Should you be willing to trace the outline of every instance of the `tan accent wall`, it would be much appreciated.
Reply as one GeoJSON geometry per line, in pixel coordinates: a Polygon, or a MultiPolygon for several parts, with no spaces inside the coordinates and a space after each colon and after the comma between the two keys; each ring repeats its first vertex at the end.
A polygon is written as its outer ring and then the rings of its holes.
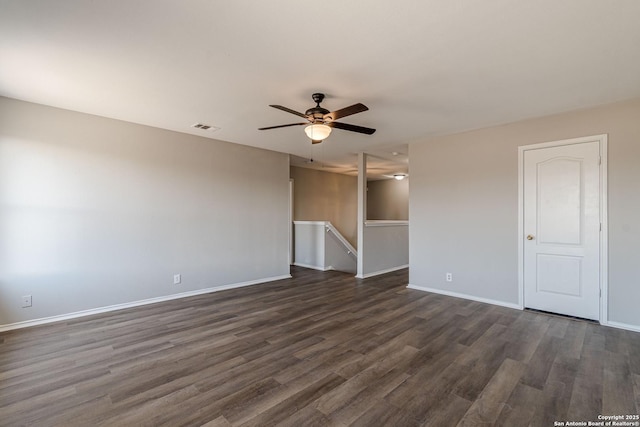
{"type": "Polygon", "coordinates": [[[319,221],[330,221],[353,246],[357,247],[357,177],[298,167],[290,167],[290,176],[294,181],[294,220],[319,221]]]}
{"type": "Polygon", "coordinates": [[[367,182],[367,219],[372,220],[408,220],[409,184],[409,177],[399,181],[395,179],[391,179],[371,181],[367,182]]]}

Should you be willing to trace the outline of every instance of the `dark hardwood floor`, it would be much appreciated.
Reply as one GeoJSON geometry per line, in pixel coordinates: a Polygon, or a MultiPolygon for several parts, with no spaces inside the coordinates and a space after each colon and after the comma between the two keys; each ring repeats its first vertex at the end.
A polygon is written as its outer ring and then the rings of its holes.
{"type": "Polygon", "coordinates": [[[360,281],[347,274],[293,268],[294,279],[204,295],[0,334],[0,425],[5,426],[159,426],[327,426],[468,426],[491,425],[520,426],[553,426],[555,421],[598,421],[598,414],[634,415],[640,412],[640,334],[604,327],[592,323],[490,305],[406,289],[408,279],[406,270],[360,281]]]}

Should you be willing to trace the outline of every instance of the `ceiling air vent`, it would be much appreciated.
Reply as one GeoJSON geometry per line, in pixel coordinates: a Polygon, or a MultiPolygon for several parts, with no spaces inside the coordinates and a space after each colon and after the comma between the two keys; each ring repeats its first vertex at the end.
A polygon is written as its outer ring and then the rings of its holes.
{"type": "Polygon", "coordinates": [[[200,123],[196,123],[191,126],[192,127],[197,129],[214,131],[221,129],[220,128],[213,126],[200,123]]]}

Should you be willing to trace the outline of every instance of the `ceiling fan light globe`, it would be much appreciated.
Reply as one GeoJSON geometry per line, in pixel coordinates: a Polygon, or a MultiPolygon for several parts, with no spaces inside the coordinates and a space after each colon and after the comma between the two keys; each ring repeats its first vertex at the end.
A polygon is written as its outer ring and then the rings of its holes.
{"type": "Polygon", "coordinates": [[[317,141],[321,141],[325,139],[330,135],[332,128],[324,124],[313,124],[305,127],[305,132],[308,137],[312,140],[317,141]]]}

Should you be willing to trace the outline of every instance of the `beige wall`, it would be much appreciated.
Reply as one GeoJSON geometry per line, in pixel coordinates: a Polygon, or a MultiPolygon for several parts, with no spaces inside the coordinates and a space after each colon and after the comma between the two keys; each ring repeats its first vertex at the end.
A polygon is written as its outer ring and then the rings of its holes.
{"type": "Polygon", "coordinates": [[[355,248],[357,244],[357,177],[298,167],[290,167],[290,176],[294,181],[294,220],[321,221],[330,221],[355,248]]]}
{"type": "Polygon", "coordinates": [[[0,325],[212,288],[288,275],[288,155],[0,97],[0,325]],[[33,307],[24,310],[20,305],[22,295],[33,295],[33,307]],[[182,273],[182,285],[173,285],[173,276],[182,273]]]}
{"type": "Polygon", "coordinates": [[[608,134],[609,292],[609,320],[640,328],[640,268],[638,244],[640,237],[640,98],[626,102],[515,123],[471,132],[424,140],[410,144],[411,185],[410,190],[410,281],[413,285],[435,288],[510,303],[518,302],[517,250],[518,233],[518,146],[599,134],[608,134]],[[445,271],[455,275],[452,283],[445,283],[445,271]]]}
{"type": "Polygon", "coordinates": [[[402,180],[390,179],[382,180],[368,181],[367,186],[367,219],[372,220],[408,220],[409,184],[409,178],[402,180]]]}

